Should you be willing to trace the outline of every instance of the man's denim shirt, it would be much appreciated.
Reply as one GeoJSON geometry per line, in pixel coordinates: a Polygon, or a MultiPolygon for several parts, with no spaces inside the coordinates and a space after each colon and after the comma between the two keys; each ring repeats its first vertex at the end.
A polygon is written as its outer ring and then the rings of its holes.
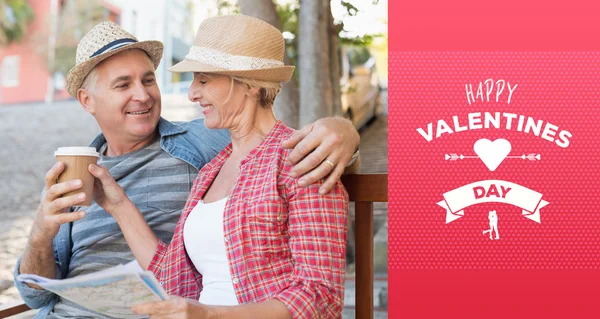
{"type": "MultiPolygon", "coordinates": [[[[199,170],[210,161],[226,146],[230,143],[230,136],[228,130],[213,130],[205,128],[203,118],[188,122],[173,123],[161,118],[158,124],[161,148],[171,155],[188,163],[199,170]]],[[[14,282],[25,303],[31,308],[36,309],[41,308],[35,318],[44,318],[49,314],[58,300],[58,296],[48,291],[35,289],[15,279],[19,275],[20,257],[14,271],[14,282]]],[[[66,278],[68,274],[72,243],[71,238],[71,223],[62,224],[53,242],[56,267],[56,279],[66,278]]],[[[100,133],[89,146],[99,149],[106,141],[104,136],[100,133]]]]}

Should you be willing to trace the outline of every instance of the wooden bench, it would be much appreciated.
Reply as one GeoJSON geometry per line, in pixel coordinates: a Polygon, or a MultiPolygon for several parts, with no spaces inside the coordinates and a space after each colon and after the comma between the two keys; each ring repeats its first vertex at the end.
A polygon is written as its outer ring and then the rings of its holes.
{"type": "MultiPolygon", "coordinates": [[[[355,236],[356,254],[355,258],[356,272],[356,298],[355,302],[356,308],[356,319],[362,319],[373,318],[374,306],[373,286],[374,274],[373,254],[374,248],[374,225],[373,202],[388,202],[388,174],[357,174],[343,176],[342,181],[348,192],[350,201],[355,202],[355,236]]],[[[0,318],[4,318],[25,312],[31,310],[24,303],[16,306],[0,310],[0,318]]]]}
{"type": "Polygon", "coordinates": [[[374,311],[374,288],[373,284],[374,280],[374,217],[373,202],[388,202],[388,174],[357,174],[343,176],[342,181],[348,192],[350,201],[355,202],[355,240],[356,294],[355,299],[356,314],[355,319],[372,319],[374,311]]]}

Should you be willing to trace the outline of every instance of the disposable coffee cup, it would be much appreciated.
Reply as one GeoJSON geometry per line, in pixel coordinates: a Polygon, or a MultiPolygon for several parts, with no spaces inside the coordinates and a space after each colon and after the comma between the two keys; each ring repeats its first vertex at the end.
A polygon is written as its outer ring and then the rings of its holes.
{"type": "Polygon", "coordinates": [[[66,197],[84,192],[86,196],[85,200],[76,206],[90,206],[93,198],[94,180],[94,176],[89,172],[88,167],[91,164],[96,164],[99,157],[99,154],[94,147],[60,147],[54,154],[57,160],[64,162],[64,169],[58,178],[58,183],[79,179],[83,182],[82,187],[74,191],[65,194],[61,197],[66,197]]]}

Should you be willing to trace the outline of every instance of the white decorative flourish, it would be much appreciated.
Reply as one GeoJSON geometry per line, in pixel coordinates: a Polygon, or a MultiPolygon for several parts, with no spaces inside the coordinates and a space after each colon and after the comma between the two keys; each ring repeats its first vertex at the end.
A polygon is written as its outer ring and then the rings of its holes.
{"type": "MultiPolygon", "coordinates": [[[[513,159],[523,159],[523,160],[527,159],[531,161],[541,160],[541,154],[529,153],[531,154],[525,155],[525,154],[518,156],[506,156],[506,158],[513,159]]],[[[464,159],[468,159],[479,158],[479,156],[466,156],[462,154],[459,155],[454,153],[449,153],[451,154],[444,154],[445,160],[454,161],[455,161],[459,159],[463,160],[464,159]]]]}
{"type": "Polygon", "coordinates": [[[495,171],[498,166],[507,158],[520,158],[524,160],[527,159],[531,161],[541,160],[541,154],[531,153],[527,155],[524,154],[520,156],[509,156],[512,149],[511,143],[505,139],[497,139],[493,141],[484,138],[477,140],[474,144],[473,149],[477,156],[458,154],[454,153],[446,154],[444,157],[446,161],[453,161],[466,159],[479,158],[490,171],[495,171]]]}
{"type": "Polygon", "coordinates": [[[196,61],[226,70],[253,70],[275,68],[284,66],[283,61],[246,56],[234,55],[221,51],[208,48],[193,46],[184,59],[196,61]]]}

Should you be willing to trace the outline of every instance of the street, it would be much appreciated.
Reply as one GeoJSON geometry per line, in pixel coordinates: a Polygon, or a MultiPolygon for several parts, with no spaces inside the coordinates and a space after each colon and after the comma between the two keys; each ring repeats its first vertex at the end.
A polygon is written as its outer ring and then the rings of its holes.
{"type": "MultiPolygon", "coordinates": [[[[44,175],[55,162],[53,152],[60,146],[86,146],[100,131],[93,117],[87,113],[76,102],[62,102],[50,105],[38,104],[10,106],[0,106],[0,175],[2,179],[0,186],[0,197],[2,201],[0,208],[0,245],[0,306],[20,302],[19,294],[13,284],[13,271],[16,260],[25,247],[31,225],[44,183],[44,175]]],[[[361,130],[361,173],[378,173],[387,172],[387,107],[384,116],[380,116],[367,127],[361,130]]],[[[385,304],[377,298],[383,287],[387,288],[387,204],[376,204],[375,266],[381,279],[376,285],[375,305],[385,304]]],[[[198,112],[187,108],[170,108],[163,109],[163,117],[173,120],[186,120],[197,116],[198,112]]],[[[353,300],[353,284],[347,284],[347,293],[346,300],[353,300]]],[[[351,310],[344,310],[345,317],[351,317],[351,310]]],[[[381,312],[377,317],[388,317],[381,312]]]]}

